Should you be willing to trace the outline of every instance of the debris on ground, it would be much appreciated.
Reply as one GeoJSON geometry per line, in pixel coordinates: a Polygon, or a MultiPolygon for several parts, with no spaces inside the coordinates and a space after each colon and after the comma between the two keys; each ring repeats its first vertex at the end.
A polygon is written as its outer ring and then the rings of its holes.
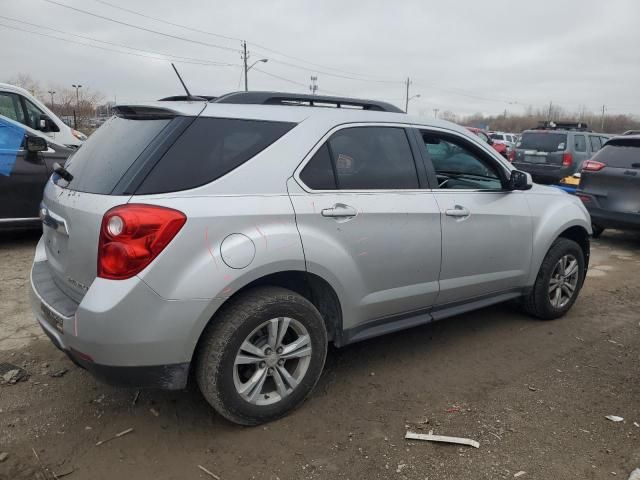
{"type": "Polygon", "coordinates": [[[448,443],[471,446],[478,449],[480,445],[477,441],[465,438],[438,435],[434,435],[432,431],[427,434],[416,433],[408,431],[405,436],[405,439],[410,440],[419,440],[439,442],[448,443]]]}
{"type": "Polygon", "coordinates": [[[621,422],[625,419],[623,417],[612,415],[607,415],[605,418],[613,422],[621,422]]]}
{"type": "Polygon", "coordinates": [[[24,369],[15,365],[8,363],[0,363],[0,384],[7,384],[12,385],[25,380],[29,379],[29,373],[24,369]]]}
{"type": "Polygon", "coordinates": [[[537,388],[531,385],[528,385],[528,388],[529,390],[534,392],[538,390],[537,388]]]}
{"type": "Polygon", "coordinates": [[[517,478],[522,476],[526,474],[526,472],[524,471],[518,471],[518,472],[514,474],[514,478],[517,478]]]}
{"type": "Polygon", "coordinates": [[[140,390],[136,391],[136,392],[132,401],[132,405],[135,406],[137,402],[140,395],[140,390]]]}
{"type": "Polygon", "coordinates": [[[218,476],[201,465],[197,465],[198,468],[205,473],[216,480],[221,480],[219,476],[218,476]]]}
{"type": "Polygon", "coordinates": [[[634,421],[633,424],[634,426],[640,428],[640,424],[639,423],[634,421]]]}
{"type": "Polygon", "coordinates": [[[152,408],[150,409],[150,413],[156,417],[159,417],[160,415],[160,414],[156,409],[152,408]]]}
{"type": "Polygon", "coordinates": [[[446,408],[446,413],[453,413],[460,412],[461,408],[457,406],[454,406],[447,409],[446,408]]]}
{"type": "Polygon", "coordinates": [[[130,428],[114,435],[114,436],[104,440],[102,440],[96,443],[96,446],[99,446],[110,441],[128,434],[132,432],[133,432],[134,428],[130,428]]]}
{"type": "Polygon", "coordinates": [[[9,456],[10,455],[6,452],[0,452],[0,463],[4,462],[9,456]]]}
{"type": "Polygon", "coordinates": [[[62,369],[49,373],[49,376],[54,378],[58,378],[63,376],[70,371],[66,368],[62,368],[62,369]]]}

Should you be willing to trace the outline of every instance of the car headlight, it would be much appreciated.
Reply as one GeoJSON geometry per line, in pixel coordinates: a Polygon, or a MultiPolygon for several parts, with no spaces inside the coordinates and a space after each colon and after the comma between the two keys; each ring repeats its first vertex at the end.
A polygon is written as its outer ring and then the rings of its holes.
{"type": "Polygon", "coordinates": [[[81,132],[74,129],[72,129],[72,135],[81,141],[86,141],[88,137],[84,134],[81,132]]]}

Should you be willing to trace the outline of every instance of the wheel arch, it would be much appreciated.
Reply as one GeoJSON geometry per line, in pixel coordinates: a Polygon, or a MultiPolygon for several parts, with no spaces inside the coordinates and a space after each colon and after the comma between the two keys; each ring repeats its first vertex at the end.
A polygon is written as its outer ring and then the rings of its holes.
{"type": "Polygon", "coordinates": [[[208,320],[199,333],[193,354],[196,355],[203,335],[208,325],[215,321],[216,315],[234,299],[245,292],[259,286],[278,286],[292,290],[311,302],[318,310],[323,317],[327,331],[328,340],[337,345],[341,345],[342,337],[342,310],[341,303],[335,290],[328,281],[315,274],[299,270],[287,270],[267,274],[251,281],[237,290],[222,302],[208,320]]]}

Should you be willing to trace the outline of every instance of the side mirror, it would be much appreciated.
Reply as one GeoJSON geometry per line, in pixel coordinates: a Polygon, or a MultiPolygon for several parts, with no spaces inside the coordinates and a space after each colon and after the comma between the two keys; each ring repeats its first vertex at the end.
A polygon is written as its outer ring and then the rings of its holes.
{"type": "Polygon", "coordinates": [[[26,136],[26,148],[27,152],[33,153],[37,152],[46,151],[48,150],[48,146],[47,142],[44,138],[36,136],[26,136]]]}
{"type": "Polygon", "coordinates": [[[510,191],[519,190],[528,190],[532,188],[533,183],[530,174],[528,173],[517,170],[512,170],[510,177],[507,183],[506,189],[510,191]]]}
{"type": "Polygon", "coordinates": [[[48,115],[42,114],[39,119],[38,125],[38,129],[43,132],[59,132],[60,130],[56,124],[48,115]]]}

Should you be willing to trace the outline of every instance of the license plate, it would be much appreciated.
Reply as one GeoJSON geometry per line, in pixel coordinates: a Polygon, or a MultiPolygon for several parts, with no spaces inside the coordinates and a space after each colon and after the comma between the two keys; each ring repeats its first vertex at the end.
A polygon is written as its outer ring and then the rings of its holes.
{"type": "Polygon", "coordinates": [[[44,316],[45,320],[55,328],[61,333],[63,333],[63,319],[52,311],[43,303],[41,303],[40,308],[44,316]]]}
{"type": "Polygon", "coordinates": [[[546,156],[526,155],[525,156],[525,162],[530,163],[538,164],[542,164],[546,163],[546,156]]]}

